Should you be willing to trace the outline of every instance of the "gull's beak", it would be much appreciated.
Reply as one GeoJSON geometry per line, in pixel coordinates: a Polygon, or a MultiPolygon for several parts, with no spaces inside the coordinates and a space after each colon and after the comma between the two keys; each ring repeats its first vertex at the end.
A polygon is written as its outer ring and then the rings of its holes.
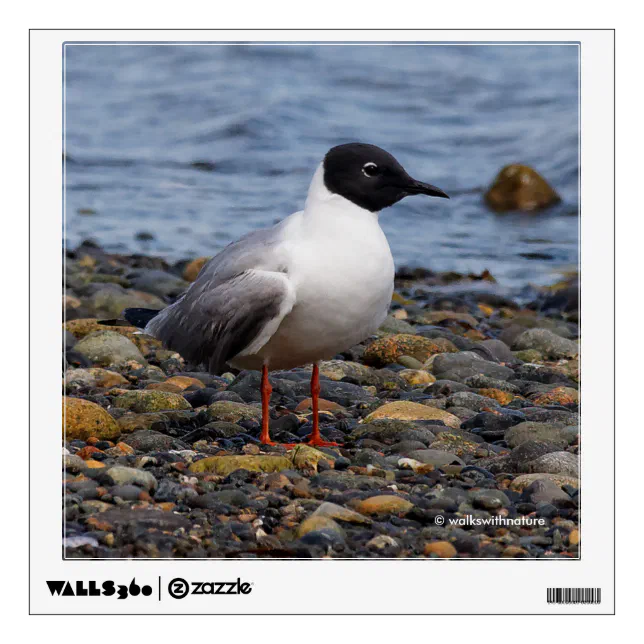
{"type": "Polygon", "coordinates": [[[443,191],[439,188],[430,184],[411,179],[411,181],[405,187],[406,192],[410,195],[420,194],[449,199],[450,197],[443,191]]]}

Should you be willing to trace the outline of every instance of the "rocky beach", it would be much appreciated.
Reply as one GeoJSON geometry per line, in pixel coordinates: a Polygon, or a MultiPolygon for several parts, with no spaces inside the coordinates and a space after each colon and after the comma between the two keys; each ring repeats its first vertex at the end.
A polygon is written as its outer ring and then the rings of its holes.
{"type": "MultiPolygon", "coordinates": [[[[321,364],[321,427],[324,438],[343,444],[337,448],[265,446],[258,443],[260,411],[259,372],[210,374],[118,319],[124,307],[162,308],[179,295],[196,276],[205,258],[171,264],[154,256],[109,254],[90,241],[67,253],[64,337],[63,469],[64,555],[69,558],[259,558],[576,558],[579,554],[579,341],[577,276],[573,274],[546,288],[524,289],[521,294],[506,295],[489,273],[469,275],[400,269],[390,313],[377,335],[321,364]]],[[[311,431],[310,365],[286,372],[272,372],[271,433],[275,441],[301,443],[311,431]]]]}

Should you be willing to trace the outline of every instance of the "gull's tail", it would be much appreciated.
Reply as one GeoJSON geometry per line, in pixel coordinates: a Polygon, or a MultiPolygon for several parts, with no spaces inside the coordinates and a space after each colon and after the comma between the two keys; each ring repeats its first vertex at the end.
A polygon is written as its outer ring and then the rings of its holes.
{"type": "Polygon", "coordinates": [[[127,308],[122,313],[123,317],[131,324],[139,328],[144,329],[151,320],[159,314],[159,310],[143,308],[127,308]]]}

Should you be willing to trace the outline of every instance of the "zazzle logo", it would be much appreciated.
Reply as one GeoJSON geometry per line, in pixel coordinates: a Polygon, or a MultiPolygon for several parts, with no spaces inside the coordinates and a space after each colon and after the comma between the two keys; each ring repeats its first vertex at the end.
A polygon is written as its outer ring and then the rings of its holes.
{"type": "Polygon", "coordinates": [[[246,595],[252,593],[252,582],[243,582],[238,577],[236,581],[226,582],[189,582],[182,578],[174,578],[168,585],[168,592],[170,596],[176,599],[182,599],[189,595],[246,595]]]}

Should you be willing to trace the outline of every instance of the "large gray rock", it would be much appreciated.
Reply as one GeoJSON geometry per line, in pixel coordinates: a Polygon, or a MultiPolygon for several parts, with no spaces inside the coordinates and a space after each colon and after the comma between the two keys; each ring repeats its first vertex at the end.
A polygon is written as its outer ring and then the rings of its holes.
{"type": "Polygon", "coordinates": [[[566,507],[572,505],[571,497],[559,487],[556,483],[549,479],[537,479],[526,488],[523,493],[525,498],[534,504],[543,503],[549,503],[558,506],[566,507]]]}
{"type": "Polygon", "coordinates": [[[166,451],[173,449],[180,446],[176,440],[169,436],[153,430],[139,430],[132,433],[125,438],[124,442],[129,445],[135,450],[143,452],[166,451]]]}
{"type": "Polygon", "coordinates": [[[497,360],[502,363],[513,364],[517,364],[521,362],[512,352],[509,346],[502,341],[497,339],[488,339],[480,342],[477,344],[486,350],[497,360]]]}
{"type": "Polygon", "coordinates": [[[75,345],[74,350],[87,357],[93,364],[107,366],[133,360],[142,364],[148,364],[135,344],[126,337],[118,333],[111,331],[98,331],[88,335],[82,339],[75,345]]]}
{"type": "Polygon", "coordinates": [[[404,440],[411,440],[418,441],[424,444],[429,444],[437,438],[431,428],[432,424],[427,423],[423,425],[422,421],[404,421],[393,419],[379,419],[374,421],[357,426],[346,439],[351,442],[363,439],[373,439],[388,445],[392,445],[404,440]]]}
{"type": "Polygon", "coordinates": [[[506,494],[499,490],[486,489],[482,490],[477,490],[470,492],[470,499],[474,508],[481,508],[487,510],[496,510],[505,507],[509,507],[511,504],[510,500],[506,494]]]}
{"type": "Polygon", "coordinates": [[[120,317],[124,308],[135,308],[139,307],[155,309],[161,309],[166,306],[165,302],[157,296],[150,293],[145,293],[132,289],[125,289],[121,285],[112,283],[90,284],[83,289],[83,301],[93,316],[100,318],[107,318],[120,317]]]}
{"type": "MultiPolygon", "coordinates": [[[[244,403],[261,402],[261,376],[260,372],[254,371],[242,371],[223,393],[229,394],[233,393],[239,396],[244,403]]],[[[292,381],[272,375],[269,378],[274,394],[279,395],[283,395],[291,398],[295,398],[295,385],[292,381]]],[[[225,400],[225,397],[220,396],[216,399],[225,400]]]]}
{"type": "Polygon", "coordinates": [[[453,380],[457,382],[462,382],[471,377],[480,374],[501,380],[507,380],[515,375],[513,370],[509,368],[490,361],[485,360],[475,353],[471,351],[464,351],[457,353],[450,353],[440,354],[435,357],[432,364],[432,370],[437,379],[449,380],[453,380]]]}
{"type": "Polygon", "coordinates": [[[579,457],[567,451],[560,451],[545,454],[528,463],[527,470],[530,473],[543,473],[560,474],[575,477],[579,476],[579,457]]]}
{"type": "Polygon", "coordinates": [[[388,315],[378,330],[378,334],[417,334],[414,326],[403,320],[399,320],[391,315],[388,315]]]}
{"type": "Polygon", "coordinates": [[[579,424],[579,414],[575,412],[571,412],[564,410],[541,408],[543,407],[531,407],[521,409],[527,420],[538,422],[543,422],[548,423],[555,422],[559,422],[565,425],[573,425],[575,426],[579,424]]]}
{"type": "Polygon", "coordinates": [[[149,472],[134,468],[122,466],[113,466],[107,470],[106,475],[117,485],[126,485],[130,484],[139,486],[150,492],[156,489],[157,485],[157,479],[149,472]]]}
{"type": "Polygon", "coordinates": [[[553,359],[572,358],[576,357],[579,353],[579,347],[577,343],[562,337],[547,329],[536,328],[529,329],[520,334],[515,340],[512,349],[517,350],[533,349],[540,352],[545,356],[553,359]]]}
{"type": "Polygon", "coordinates": [[[517,424],[509,429],[505,435],[505,440],[512,449],[528,441],[537,441],[549,443],[560,446],[562,448],[566,447],[571,441],[571,434],[567,427],[559,423],[542,423],[528,421],[517,424]]]}
{"type": "Polygon", "coordinates": [[[486,376],[482,375],[478,375],[470,377],[466,380],[465,384],[469,387],[477,389],[480,388],[494,388],[506,392],[515,394],[520,392],[520,388],[511,383],[486,376]]]}
{"type": "Polygon", "coordinates": [[[189,287],[189,283],[173,274],[161,270],[147,269],[139,269],[130,273],[128,277],[135,289],[154,294],[161,297],[175,297],[179,295],[189,287]]]}
{"type": "MultiPolygon", "coordinates": [[[[343,406],[348,407],[360,402],[369,403],[377,402],[379,399],[365,391],[361,386],[348,383],[329,380],[320,380],[320,397],[343,406]]],[[[301,382],[296,385],[294,389],[296,395],[310,395],[310,387],[309,383],[301,382]]]]}
{"type": "Polygon", "coordinates": [[[430,464],[438,467],[452,464],[465,465],[464,461],[454,454],[446,451],[434,449],[425,449],[421,450],[415,450],[409,453],[409,458],[411,458],[425,464],[430,464]]]}
{"type": "Polygon", "coordinates": [[[461,407],[472,410],[476,412],[480,412],[487,408],[494,408],[498,406],[497,401],[488,397],[470,392],[457,392],[449,397],[447,400],[447,408],[456,407],[461,407]]]}
{"type": "Polygon", "coordinates": [[[534,472],[535,470],[530,469],[530,464],[534,461],[547,454],[554,452],[561,452],[561,446],[553,443],[534,440],[528,440],[515,447],[511,452],[509,461],[513,472],[526,473],[534,472]]]}

